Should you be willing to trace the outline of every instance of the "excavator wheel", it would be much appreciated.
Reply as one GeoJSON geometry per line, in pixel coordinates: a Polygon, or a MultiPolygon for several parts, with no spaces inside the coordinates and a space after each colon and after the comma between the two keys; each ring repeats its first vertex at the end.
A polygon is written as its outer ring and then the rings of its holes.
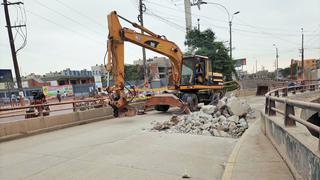
{"type": "Polygon", "coordinates": [[[169,105],[156,105],[155,108],[155,110],[165,112],[167,112],[170,107],[169,105]]]}
{"type": "Polygon", "coordinates": [[[192,93],[185,93],[184,95],[183,93],[182,100],[182,101],[187,103],[189,108],[191,112],[199,110],[198,109],[198,98],[196,94],[192,93]]]}

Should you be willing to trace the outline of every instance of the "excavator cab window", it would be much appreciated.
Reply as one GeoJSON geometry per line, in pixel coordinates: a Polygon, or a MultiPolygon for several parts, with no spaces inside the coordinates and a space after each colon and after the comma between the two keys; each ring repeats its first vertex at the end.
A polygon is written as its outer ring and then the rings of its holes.
{"type": "Polygon", "coordinates": [[[181,85],[193,85],[206,84],[206,66],[205,59],[197,57],[185,57],[183,61],[182,70],[181,81],[181,85]]]}

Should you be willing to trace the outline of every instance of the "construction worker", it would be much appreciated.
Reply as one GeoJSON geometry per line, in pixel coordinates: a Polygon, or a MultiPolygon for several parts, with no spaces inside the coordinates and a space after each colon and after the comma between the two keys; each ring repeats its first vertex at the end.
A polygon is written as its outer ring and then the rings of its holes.
{"type": "Polygon", "coordinates": [[[196,84],[203,84],[204,82],[203,74],[204,76],[203,70],[200,63],[197,63],[196,65],[195,74],[196,80],[195,78],[196,84]]]}

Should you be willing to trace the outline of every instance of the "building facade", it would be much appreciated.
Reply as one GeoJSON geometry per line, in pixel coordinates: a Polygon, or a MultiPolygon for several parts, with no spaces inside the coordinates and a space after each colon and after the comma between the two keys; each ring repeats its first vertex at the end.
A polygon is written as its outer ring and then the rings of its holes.
{"type": "Polygon", "coordinates": [[[47,73],[44,75],[43,75],[41,79],[46,82],[50,83],[51,86],[67,85],[82,84],[87,84],[94,83],[94,77],[92,71],[89,71],[85,69],[83,70],[72,70],[69,68],[66,69],[59,72],[53,72],[47,73]]]}

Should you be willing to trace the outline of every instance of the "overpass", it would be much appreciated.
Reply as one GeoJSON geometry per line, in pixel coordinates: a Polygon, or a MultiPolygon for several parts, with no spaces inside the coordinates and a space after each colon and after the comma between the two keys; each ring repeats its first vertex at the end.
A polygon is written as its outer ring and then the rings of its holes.
{"type": "Polygon", "coordinates": [[[253,96],[245,97],[256,110],[261,112],[255,120],[251,122],[250,127],[240,139],[182,134],[173,134],[154,132],[149,130],[153,121],[163,121],[168,120],[173,112],[163,113],[149,111],[146,115],[113,119],[111,115],[111,109],[106,107],[45,117],[34,118],[23,121],[16,121],[4,122],[0,124],[0,134],[1,138],[0,151],[0,179],[180,179],[185,176],[194,179],[320,179],[319,138],[312,136],[307,127],[311,130],[320,130],[302,117],[309,117],[313,113],[319,112],[318,105],[314,103],[302,103],[313,101],[320,97],[317,85],[300,87],[275,89],[268,93],[266,97],[257,97],[253,96]]]}

